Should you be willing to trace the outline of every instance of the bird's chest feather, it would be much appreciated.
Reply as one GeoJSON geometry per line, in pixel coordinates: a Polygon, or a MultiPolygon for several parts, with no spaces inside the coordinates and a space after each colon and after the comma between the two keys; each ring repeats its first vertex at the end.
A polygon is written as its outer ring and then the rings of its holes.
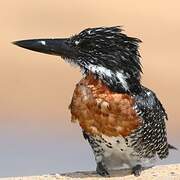
{"type": "Polygon", "coordinates": [[[137,115],[133,108],[134,104],[134,99],[130,96],[126,94],[123,94],[112,92],[109,89],[101,80],[98,80],[91,74],[81,80],[76,86],[70,106],[71,113],[72,117],[72,121],[78,121],[81,127],[84,131],[89,133],[93,135],[99,135],[103,134],[107,136],[128,136],[132,131],[140,126],[140,120],[137,115]]]}

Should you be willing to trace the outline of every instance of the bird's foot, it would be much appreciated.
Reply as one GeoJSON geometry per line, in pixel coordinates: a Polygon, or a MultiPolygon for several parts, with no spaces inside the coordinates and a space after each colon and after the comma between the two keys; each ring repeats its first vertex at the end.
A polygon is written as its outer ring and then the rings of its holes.
{"type": "Polygon", "coordinates": [[[142,171],[142,166],[138,164],[139,165],[134,166],[132,169],[132,174],[134,174],[134,176],[140,176],[140,175],[142,171]]]}
{"type": "Polygon", "coordinates": [[[97,165],[96,172],[100,175],[104,177],[110,177],[110,175],[106,167],[105,166],[102,162],[101,162],[97,163],[97,165]]]}

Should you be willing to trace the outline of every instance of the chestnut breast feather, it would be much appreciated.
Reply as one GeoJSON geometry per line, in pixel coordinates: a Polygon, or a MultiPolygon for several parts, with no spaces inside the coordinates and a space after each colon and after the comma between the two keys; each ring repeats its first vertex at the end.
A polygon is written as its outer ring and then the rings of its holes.
{"type": "Polygon", "coordinates": [[[91,73],[81,80],[76,86],[70,106],[72,122],[78,121],[82,129],[86,132],[93,134],[103,134],[109,136],[125,136],[129,135],[132,131],[140,126],[140,120],[136,113],[133,109],[134,103],[134,99],[127,94],[123,94],[112,92],[110,90],[101,80],[97,80],[91,73]]]}

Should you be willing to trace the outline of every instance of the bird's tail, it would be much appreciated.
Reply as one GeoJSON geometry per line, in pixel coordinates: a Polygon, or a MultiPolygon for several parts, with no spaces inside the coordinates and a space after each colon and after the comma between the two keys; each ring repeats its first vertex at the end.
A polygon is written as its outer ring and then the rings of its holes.
{"type": "Polygon", "coordinates": [[[174,146],[170,144],[168,144],[168,148],[170,149],[177,150],[179,149],[174,146]]]}

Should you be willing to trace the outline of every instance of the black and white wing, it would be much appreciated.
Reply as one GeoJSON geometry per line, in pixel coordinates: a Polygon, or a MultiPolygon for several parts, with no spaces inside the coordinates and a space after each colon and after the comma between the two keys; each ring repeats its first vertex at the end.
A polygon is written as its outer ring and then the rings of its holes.
{"type": "Polygon", "coordinates": [[[161,103],[156,96],[155,93],[148,89],[142,86],[143,90],[140,94],[139,94],[135,96],[135,107],[134,107],[137,113],[141,118],[142,122],[141,126],[132,134],[131,133],[132,140],[132,144],[135,150],[143,157],[153,157],[157,154],[158,155],[160,159],[166,158],[168,156],[169,150],[169,146],[167,140],[166,126],[165,122],[167,119],[167,115],[161,103]]]}

